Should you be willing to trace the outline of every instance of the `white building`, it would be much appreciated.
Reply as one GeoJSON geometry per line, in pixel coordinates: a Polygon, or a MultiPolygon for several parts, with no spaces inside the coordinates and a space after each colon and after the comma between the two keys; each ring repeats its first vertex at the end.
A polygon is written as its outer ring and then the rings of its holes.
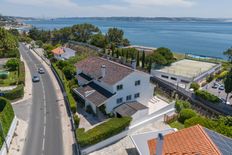
{"type": "Polygon", "coordinates": [[[135,61],[132,62],[132,67],[131,68],[109,60],[98,57],[91,57],[80,62],[76,64],[77,70],[77,76],[78,82],[81,87],[74,89],[74,91],[82,100],[85,104],[85,108],[89,104],[97,115],[100,109],[105,109],[106,113],[110,113],[114,112],[118,115],[124,114],[133,115],[141,109],[143,114],[147,113],[146,106],[148,102],[153,96],[154,89],[154,85],[150,83],[150,75],[139,71],[135,69],[136,65],[135,61]],[[135,110],[131,113],[124,113],[119,110],[125,108],[129,108],[126,110],[135,110]],[[128,106],[124,106],[124,108],[119,108],[121,105],[129,103],[128,105],[135,103],[135,106],[128,106]],[[114,110],[117,108],[117,111],[114,110]]]}
{"type": "Polygon", "coordinates": [[[66,60],[74,56],[75,56],[76,53],[77,52],[69,48],[63,47],[59,47],[55,49],[54,49],[51,51],[53,54],[55,58],[55,59],[60,60],[66,60]]]}
{"type": "Polygon", "coordinates": [[[191,60],[187,59],[183,59],[174,63],[169,66],[164,67],[160,69],[151,69],[151,74],[156,77],[166,81],[173,84],[177,85],[184,88],[188,89],[190,85],[192,82],[196,82],[200,84],[205,81],[205,80],[208,76],[212,75],[217,72],[221,69],[221,64],[218,64],[200,61],[191,60]]]}

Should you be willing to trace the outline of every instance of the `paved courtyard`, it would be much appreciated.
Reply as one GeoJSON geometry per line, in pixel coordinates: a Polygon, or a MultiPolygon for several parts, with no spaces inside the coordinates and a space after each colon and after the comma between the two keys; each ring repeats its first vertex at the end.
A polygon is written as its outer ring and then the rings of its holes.
{"type": "MultiPolygon", "coordinates": [[[[88,155],[139,155],[132,141],[129,136],[126,136],[126,137],[115,143],[107,147],[101,149],[97,151],[91,153],[88,155]]],[[[163,130],[171,127],[168,126],[168,125],[163,122],[163,119],[161,119],[159,120],[154,122],[146,125],[138,130],[137,130],[131,134],[135,134],[147,132],[152,131],[156,131],[163,130]]]]}

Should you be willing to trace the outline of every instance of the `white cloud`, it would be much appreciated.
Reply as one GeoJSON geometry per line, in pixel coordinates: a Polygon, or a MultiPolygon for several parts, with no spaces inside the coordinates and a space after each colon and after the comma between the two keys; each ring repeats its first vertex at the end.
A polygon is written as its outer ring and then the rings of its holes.
{"type": "Polygon", "coordinates": [[[63,7],[77,7],[78,5],[70,0],[7,0],[7,2],[15,4],[24,5],[39,6],[43,6],[58,7],[56,6],[63,7]]]}
{"type": "Polygon", "coordinates": [[[133,6],[146,6],[144,7],[151,6],[191,6],[195,3],[194,2],[187,0],[123,0],[133,6]]]}

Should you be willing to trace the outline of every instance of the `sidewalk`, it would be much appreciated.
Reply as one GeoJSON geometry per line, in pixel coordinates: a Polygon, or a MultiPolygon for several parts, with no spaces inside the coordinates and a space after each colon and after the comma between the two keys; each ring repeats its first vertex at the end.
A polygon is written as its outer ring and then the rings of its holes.
{"type": "MultiPolygon", "coordinates": [[[[26,138],[28,127],[28,120],[24,119],[22,119],[23,117],[18,117],[18,122],[13,138],[10,146],[8,155],[22,155],[23,151],[24,143],[26,138]]],[[[27,81],[25,84],[24,91],[24,95],[23,99],[17,101],[12,103],[13,106],[17,105],[26,106],[28,110],[29,109],[30,109],[32,98],[32,85],[31,74],[27,64],[21,56],[21,60],[24,61],[25,65],[25,73],[26,73],[25,77],[25,81],[27,81]]],[[[29,113],[27,114],[24,110],[25,115],[24,117],[29,117],[29,113]]],[[[20,113],[23,111],[15,111],[15,116],[16,114],[16,113],[20,113]]]]}
{"type": "Polygon", "coordinates": [[[30,50],[34,55],[35,56],[41,61],[41,63],[43,66],[47,71],[49,75],[52,80],[54,87],[56,90],[57,95],[59,104],[61,118],[62,130],[63,134],[61,135],[63,136],[64,152],[65,155],[72,155],[73,153],[73,149],[72,145],[74,144],[74,138],[72,134],[72,128],[71,124],[70,119],[68,116],[66,109],[64,100],[63,95],[57,80],[52,71],[50,67],[43,61],[41,57],[40,57],[35,53],[30,50]]]}

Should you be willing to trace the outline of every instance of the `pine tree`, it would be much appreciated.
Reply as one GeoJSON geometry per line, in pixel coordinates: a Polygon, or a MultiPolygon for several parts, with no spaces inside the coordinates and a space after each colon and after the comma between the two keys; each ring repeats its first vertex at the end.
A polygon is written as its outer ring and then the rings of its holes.
{"type": "Polygon", "coordinates": [[[140,57],[139,52],[141,51],[137,51],[137,57],[136,62],[136,66],[140,66],[140,57]]]}
{"type": "Polygon", "coordinates": [[[145,51],[143,51],[142,58],[142,68],[146,67],[145,66],[145,51]]]}

